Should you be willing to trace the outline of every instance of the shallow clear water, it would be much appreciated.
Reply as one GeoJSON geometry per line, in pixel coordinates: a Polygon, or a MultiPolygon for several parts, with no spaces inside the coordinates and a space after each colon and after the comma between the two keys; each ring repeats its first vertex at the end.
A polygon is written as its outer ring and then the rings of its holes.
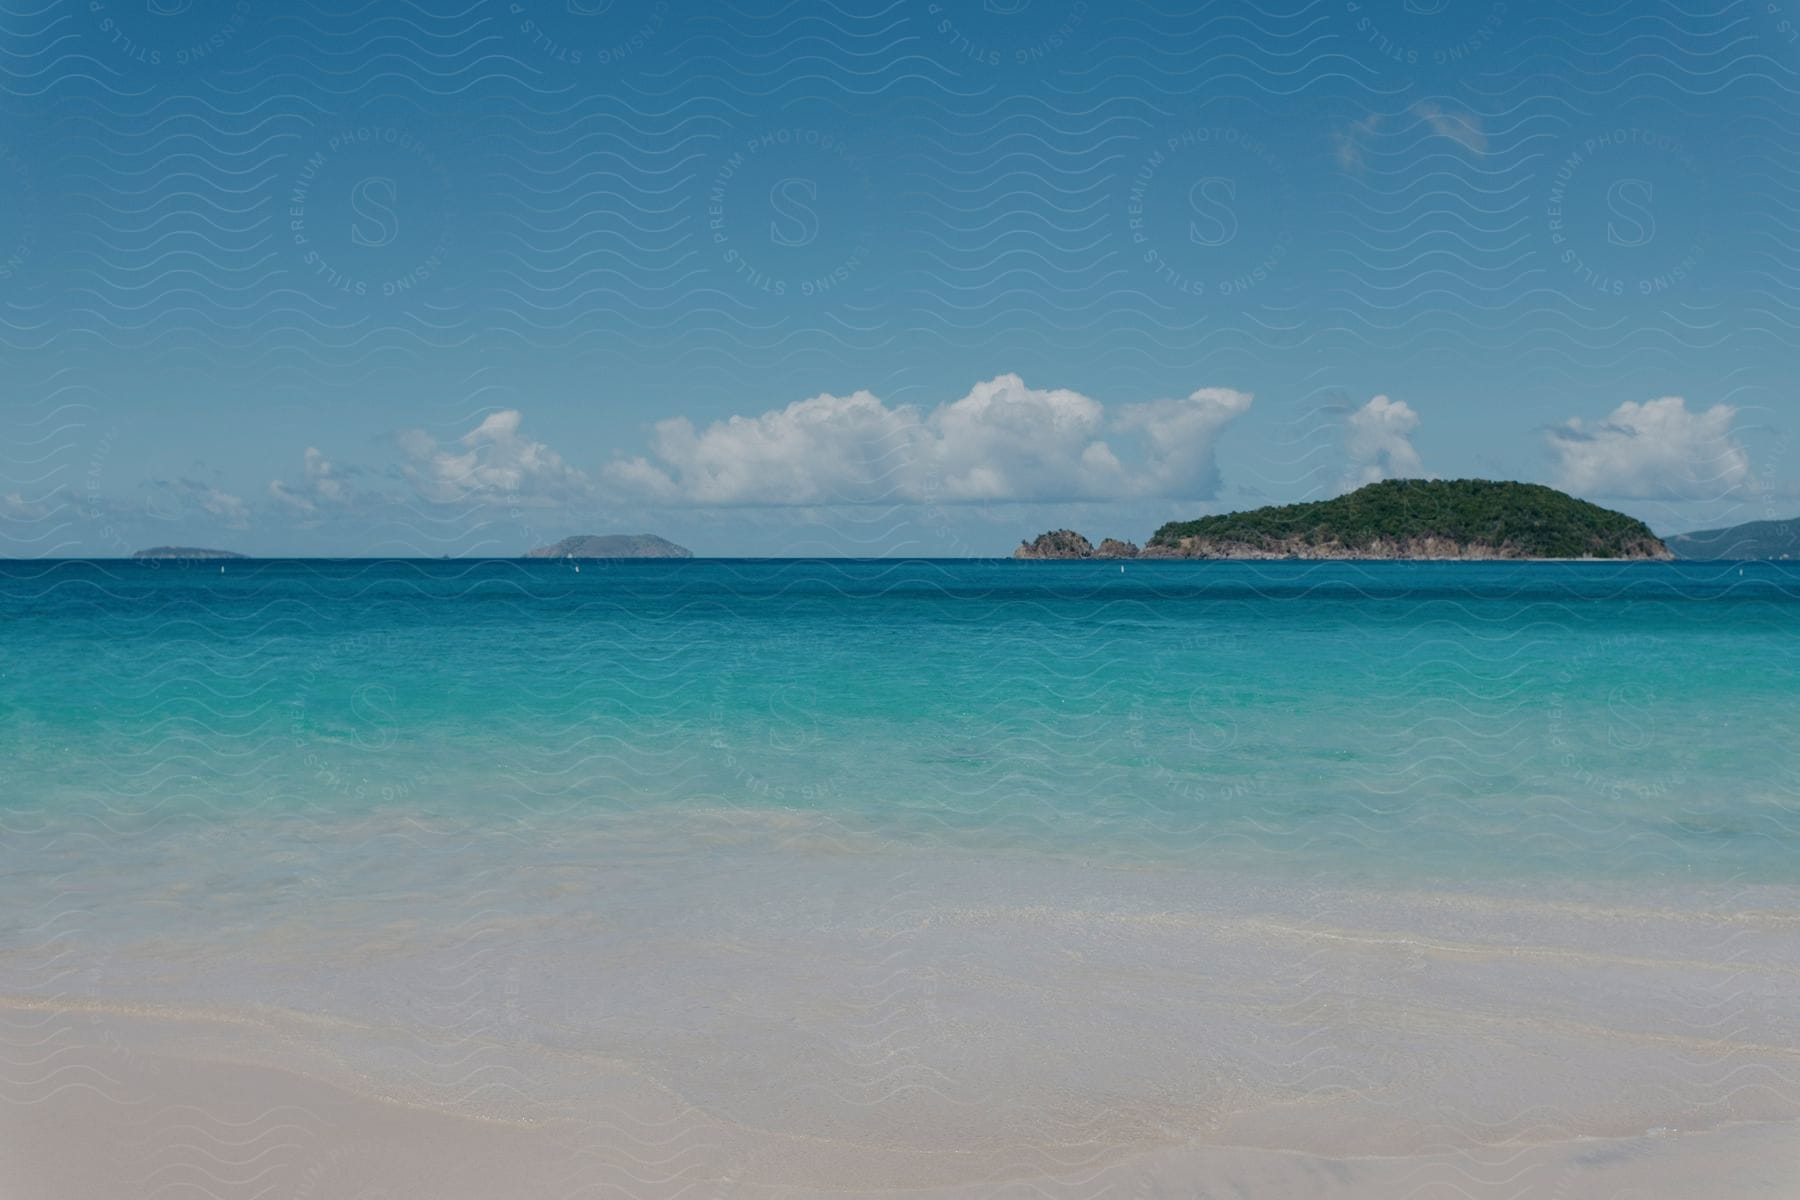
{"type": "Polygon", "coordinates": [[[13,563],[0,566],[0,735],[7,751],[6,826],[18,833],[99,822],[111,830],[396,810],[547,823],[671,807],[822,814],[857,831],[1043,853],[1375,879],[1466,880],[1592,879],[1792,882],[1800,878],[1799,771],[1791,747],[1800,701],[1800,569],[1782,564],[1341,564],[699,561],[570,564],[495,560],[433,562],[13,563]]]}
{"type": "MultiPolygon", "coordinates": [[[[932,1181],[976,1187],[1087,1161],[1233,1144],[1343,1157],[1794,1118],[1800,907],[1794,728],[1800,571],[1779,565],[734,562],[560,563],[453,562],[12,563],[1,567],[0,1022],[0,1101],[44,1103],[72,1076],[41,1069],[42,1046],[153,1052],[132,1061],[251,1063],[457,1114],[565,1123],[584,1160],[690,1195],[694,1165],[660,1150],[675,1132],[708,1148],[707,1180],[761,1179],[836,1194],[932,1181]]],[[[186,1113],[153,1078],[119,1101],[186,1113]]]]}

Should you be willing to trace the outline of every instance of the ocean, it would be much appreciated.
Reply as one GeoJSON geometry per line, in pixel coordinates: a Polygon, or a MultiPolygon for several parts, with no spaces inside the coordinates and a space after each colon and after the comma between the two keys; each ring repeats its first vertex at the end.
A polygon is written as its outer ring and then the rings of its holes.
{"type": "Polygon", "coordinates": [[[100,814],[127,827],[388,809],[534,821],[681,808],[806,813],[867,833],[1093,857],[1434,880],[1656,878],[1784,882],[1800,880],[1793,731],[1800,675],[1800,569],[1782,564],[1601,564],[655,560],[587,563],[482,561],[13,562],[0,569],[7,669],[0,690],[14,781],[5,802],[14,819],[82,827],[100,814]]]}
{"type": "Polygon", "coordinates": [[[296,1073],[386,1101],[490,1120],[617,1130],[620,1111],[705,1124],[706,1166],[671,1167],[665,1183],[760,1179],[832,1193],[1030,1175],[1077,1143],[1105,1162],[1215,1144],[1347,1157],[1799,1117],[1800,831],[1800,568],[1780,563],[1321,563],[708,560],[562,561],[19,561],[0,565],[0,732],[7,762],[0,804],[0,996],[96,1047],[100,1019],[157,1025],[105,1043],[296,1073]]]}

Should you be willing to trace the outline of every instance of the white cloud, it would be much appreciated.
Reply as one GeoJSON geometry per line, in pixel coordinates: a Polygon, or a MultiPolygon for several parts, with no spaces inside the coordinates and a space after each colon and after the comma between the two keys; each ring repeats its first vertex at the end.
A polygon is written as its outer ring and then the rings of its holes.
{"type": "Polygon", "coordinates": [[[21,492],[13,491],[0,496],[0,518],[11,520],[36,520],[48,515],[51,510],[42,504],[25,498],[21,492]]]}
{"type": "Polygon", "coordinates": [[[487,502],[500,500],[537,507],[557,506],[590,490],[586,475],[568,465],[546,445],[520,434],[521,414],[516,410],[501,410],[488,415],[477,427],[446,447],[421,430],[404,433],[400,442],[409,459],[401,471],[422,498],[434,503],[487,502]]]}
{"type": "Polygon", "coordinates": [[[607,464],[604,477],[623,490],[655,503],[803,505],[890,496],[901,486],[897,477],[910,465],[919,431],[916,414],[908,408],[890,410],[866,390],[847,397],[823,395],[754,417],[734,416],[698,432],[686,417],[671,418],[656,423],[651,449],[655,464],[642,457],[607,464]]]}
{"type": "MultiPolygon", "coordinates": [[[[1413,104],[1408,111],[1434,135],[1451,139],[1477,155],[1486,154],[1488,141],[1480,116],[1474,113],[1445,107],[1429,100],[1422,100],[1413,104]]],[[[1368,154],[1377,137],[1393,129],[1386,114],[1372,112],[1360,119],[1341,124],[1332,133],[1335,158],[1343,170],[1360,173],[1366,166],[1368,154]]],[[[1404,124],[1403,114],[1393,114],[1396,120],[1404,124]]]]}
{"type": "Polygon", "coordinates": [[[247,505],[240,497],[209,487],[195,497],[203,510],[224,520],[227,526],[233,528],[245,528],[248,524],[249,514],[247,505]]]}
{"type": "Polygon", "coordinates": [[[1372,113],[1364,118],[1348,123],[1332,133],[1336,157],[1340,167],[1349,171],[1359,171],[1364,167],[1366,145],[1382,129],[1383,117],[1377,113],[1372,113]]]}
{"type": "Polygon", "coordinates": [[[173,481],[159,481],[151,484],[151,495],[165,494],[175,499],[169,511],[157,515],[172,518],[178,515],[183,507],[190,504],[208,514],[221,519],[229,529],[243,529],[249,525],[249,507],[240,497],[199,481],[184,478],[173,481]]]}
{"type": "Polygon", "coordinates": [[[1487,147],[1487,139],[1480,118],[1472,113],[1444,108],[1431,101],[1419,101],[1412,106],[1412,112],[1429,126],[1435,135],[1450,138],[1477,154],[1485,154],[1487,147]]]}
{"type": "Polygon", "coordinates": [[[300,512],[310,514],[322,508],[339,507],[349,504],[350,496],[348,488],[339,471],[315,447],[307,447],[303,457],[303,481],[296,487],[278,480],[271,481],[268,490],[274,499],[300,512]]]}
{"type": "Polygon", "coordinates": [[[1671,396],[1641,403],[1623,402],[1604,421],[1586,422],[1578,417],[1547,431],[1548,445],[1556,459],[1555,482],[1561,489],[1579,494],[1632,499],[1693,500],[1714,499],[1747,485],[1751,479],[1749,456],[1730,431],[1736,408],[1720,404],[1701,412],[1690,412],[1683,397],[1671,396]]]}
{"type": "Polygon", "coordinates": [[[1198,389],[1183,400],[1162,400],[1125,407],[1116,425],[1123,430],[1142,430],[1147,440],[1145,468],[1137,490],[1148,495],[1193,499],[1215,497],[1219,482],[1214,449],[1218,436],[1229,423],[1250,409],[1253,398],[1251,394],[1225,388],[1198,389]]]}
{"type": "Polygon", "coordinates": [[[1008,374],[977,384],[965,397],[937,408],[922,421],[915,462],[936,473],[938,498],[951,502],[1104,498],[1118,492],[1124,468],[1101,436],[1107,419],[1102,404],[1069,389],[1030,389],[1018,375],[1008,374]]]}
{"type": "Polygon", "coordinates": [[[844,397],[825,394],[752,417],[735,416],[698,430],[686,417],[656,424],[650,456],[614,461],[603,472],[608,482],[634,499],[662,504],[807,506],[874,503],[947,503],[1126,499],[1139,496],[1211,497],[1218,485],[1212,446],[1219,432],[1252,404],[1250,395],[1226,389],[1202,389],[1183,399],[1124,406],[1110,418],[1103,404],[1071,390],[1032,388],[1010,373],[978,384],[966,396],[925,413],[909,405],[890,407],[866,390],[844,397]],[[1110,430],[1126,435],[1142,449],[1134,462],[1123,461],[1103,435],[1110,430]]]}
{"type": "Polygon", "coordinates": [[[1420,422],[1418,416],[1404,401],[1392,401],[1385,395],[1377,395],[1350,415],[1345,426],[1344,447],[1348,463],[1339,487],[1345,491],[1388,478],[1414,478],[1424,476],[1423,464],[1409,438],[1420,422]]]}

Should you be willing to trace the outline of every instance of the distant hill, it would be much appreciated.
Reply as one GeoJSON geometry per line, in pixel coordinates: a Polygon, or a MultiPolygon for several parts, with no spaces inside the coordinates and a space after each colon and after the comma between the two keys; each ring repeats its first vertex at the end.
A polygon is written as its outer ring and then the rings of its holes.
{"type": "Polygon", "coordinates": [[[244,559],[245,555],[225,550],[191,547],[167,546],[159,546],[136,551],[131,557],[135,559],[244,559]]]}
{"type": "Polygon", "coordinates": [[[692,558],[692,551],[654,535],[581,535],[569,537],[551,545],[528,550],[526,558],[565,558],[588,559],[611,558],[692,558]]]}
{"type": "Polygon", "coordinates": [[[1387,480],[1366,486],[1332,500],[1264,508],[1163,525],[1144,548],[1143,557],[1242,558],[1511,559],[1572,558],[1670,558],[1669,549],[1640,521],[1541,485],[1487,480],[1387,480]]]}
{"type": "Polygon", "coordinates": [[[1674,535],[1665,539],[1677,558],[1707,560],[1730,559],[1785,559],[1800,558],[1800,517],[1783,520],[1756,521],[1721,529],[1706,530],[1674,535]]]}

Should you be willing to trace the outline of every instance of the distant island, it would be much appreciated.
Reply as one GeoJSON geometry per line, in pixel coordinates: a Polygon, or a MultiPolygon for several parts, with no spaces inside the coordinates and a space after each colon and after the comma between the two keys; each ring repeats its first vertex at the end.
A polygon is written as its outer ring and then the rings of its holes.
{"type": "Polygon", "coordinates": [[[1720,529],[1706,530],[1674,535],[1665,540],[1678,558],[1700,560],[1761,559],[1775,560],[1800,558],[1800,518],[1757,521],[1720,529]]]}
{"type": "Polygon", "coordinates": [[[563,539],[551,545],[540,547],[527,551],[526,558],[563,558],[586,559],[621,558],[693,558],[691,551],[655,535],[647,534],[629,535],[615,534],[611,535],[578,535],[563,539]]]}
{"type": "Polygon", "coordinates": [[[135,551],[132,559],[244,559],[245,555],[230,551],[206,548],[171,546],[159,546],[135,551]]]}
{"type": "Polygon", "coordinates": [[[1105,555],[1070,530],[1056,531],[1019,546],[1015,558],[1088,558],[1115,557],[1257,559],[1670,559],[1671,551],[1643,522],[1541,485],[1488,480],[1388,480],[1368,485],[1332,500],[1269,507],[1162,525],[1135,555],[1122,552],[1131,544],[1107,541],[1121,551],[1105,555]]]}

